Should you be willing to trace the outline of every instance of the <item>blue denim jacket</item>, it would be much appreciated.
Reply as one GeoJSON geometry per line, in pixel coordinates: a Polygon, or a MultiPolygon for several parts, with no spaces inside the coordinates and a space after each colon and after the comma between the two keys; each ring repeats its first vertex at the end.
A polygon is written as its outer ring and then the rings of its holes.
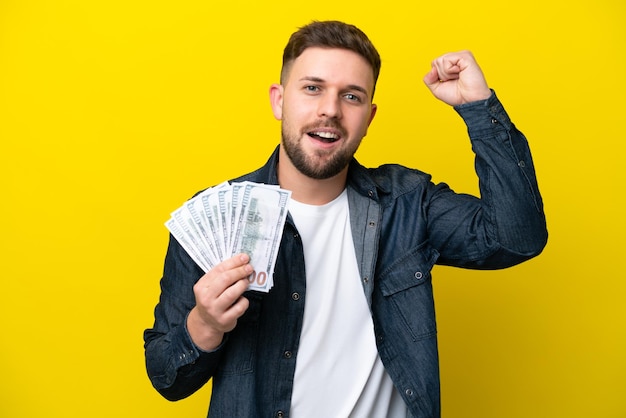
{"type": "MultiPolygon", "coordinates": [[[[494,93],[489,99],[455,107],[466,123],[475,155],[481,198],[455,193],[445,184],[433,184],[428,174],[396,165],[367,168],[352,160],[347,183],[352,231],[363,288],[372,314],[377,344],[382,362],[407,405],[410,417],[440,417],[440,392],[435,314],[430,270],[436,263],[475,269],[498,269],[514,265],[539,254],[547,242],[546,224],[530,152],[525,138],[514,126],[494,93]]],[[[274,274],[275,285],[269,293],[246,292],[251,305],[220,347],[212,352],[203,352],[194,345],[185,327],[186,317],[195,303],[192,287],[203,273],[174,239],[170,238],[161,285],[162,293],[155,311],[155,324],[144,333],[147,370],[154,387],[167,399],[176,400],[189,396],[213,377],[209,417],[288,417],[306,295],[303,244],[290,217],[285,226],[274,274]]],[[[278,155],[276,150],[265,166],[236,180],[277,184],[276,166],[278,155]]],[[[354,347],[337,347],[348,351],[354,347]]]]}

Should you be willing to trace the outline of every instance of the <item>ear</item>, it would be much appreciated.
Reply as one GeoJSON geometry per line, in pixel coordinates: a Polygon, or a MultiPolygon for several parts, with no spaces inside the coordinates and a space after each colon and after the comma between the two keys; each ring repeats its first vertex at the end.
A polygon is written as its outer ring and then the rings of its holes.
{"type": "Polygon", "coordinates": [[[376,114],[377,110],[377,106],[376,104],[372,104],[371,107],[370,114],[366,129],[365,130],[364,136],[368,135],[367,134],[367,131],[376,114]]]}
{"type": "Polygon", "coordinates": [[[377,105],[373,103],[372,102],[371,108],[371,112],[368,123],[368,128],[369,126],[373,120],[375,115],[376,115],[377,109],[377,105]]]}
{"type": "Polygon", "coordinates": [[[283,94],[284,90],[282,85],[278,84],[271,84],[269,92],[271,105],[274,116],[277,120],[282,120],[282,116],[283,94]]]}

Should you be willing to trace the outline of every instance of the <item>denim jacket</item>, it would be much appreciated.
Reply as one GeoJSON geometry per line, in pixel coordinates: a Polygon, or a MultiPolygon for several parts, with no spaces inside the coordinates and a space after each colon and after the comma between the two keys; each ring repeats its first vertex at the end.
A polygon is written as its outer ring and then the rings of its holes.
{"type": "MultiPolygon", "coordinates": [[[[437,264],[479,269],[498,269],[514,265],[539,254],[547,242],[546,224],[530,152],[525,138],[513,125],[494,92],[489,99],[454,107],[466,123],[474,151],[481,198],[453,192],[446,184],[432,184],[430,176],[420,171],[396,165],[366,168],[354,160],[350,164],[347,184],[352,232],[364,292],[371,311],[378,350],[383,364],[408,407],[410,417],[440,417],[440,391],[435,313],[430,270],[437,264]]],[[[249,307],[219,348],[212,352],[204,352],[194,345],[185,327],[186,317],[195,304],[192,286],[204,274],[174,239],[170,238],[161,285],[162,293],[155,311],[155,324],[144,333],[147,370],[153,385],[166,399],[175,400],[189,396],[213,378],[209,417],[288,417],[306,296],[303,246],[290,216],[285,225],[274,273],[274,286],[268,294],[249,291],[245,295],[250,301],[249,307]]],[[[275,151],[265,166],[236,180],[277,184],[276,166],[279,153],[275,151]]],[[[354,347],[337,347],[348,351],[354,347]]]]}

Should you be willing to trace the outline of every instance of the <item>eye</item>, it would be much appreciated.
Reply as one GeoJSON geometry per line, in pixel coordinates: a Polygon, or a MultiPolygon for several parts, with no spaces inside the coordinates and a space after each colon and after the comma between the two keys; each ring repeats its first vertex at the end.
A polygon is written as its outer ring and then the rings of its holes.
{"type": "Polygon", "coordinates": [[[307,92],[314,93],[320,91],[320,89],[318,86],[314,85],[306,85],[304,88],[305,91],[307,92]]]}
{"type": "Polygon", "coordinates": [[[347,100],[360,103],[362,101],[361,97],[355,94],[351,93],[348,93],[343,96],[347,99],[347,100]]]}

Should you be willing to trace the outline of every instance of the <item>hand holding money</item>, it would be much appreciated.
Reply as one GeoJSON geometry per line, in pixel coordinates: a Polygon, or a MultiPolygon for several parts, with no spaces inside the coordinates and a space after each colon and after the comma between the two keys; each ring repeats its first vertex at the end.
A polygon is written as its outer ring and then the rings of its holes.
{"type": "Polygon", "coordinates": [[[233,183],[223,183],[200,193],[171,214],[171,218],[164,224],[193,260],[206,272],[236,254],[245,252],[250,258],[250,264],[255,268],[248,277],[250,290],[269,291],[273,285],[273,271],[287,214],[291,192],[275,186],[249,182],[233,183]]]}

